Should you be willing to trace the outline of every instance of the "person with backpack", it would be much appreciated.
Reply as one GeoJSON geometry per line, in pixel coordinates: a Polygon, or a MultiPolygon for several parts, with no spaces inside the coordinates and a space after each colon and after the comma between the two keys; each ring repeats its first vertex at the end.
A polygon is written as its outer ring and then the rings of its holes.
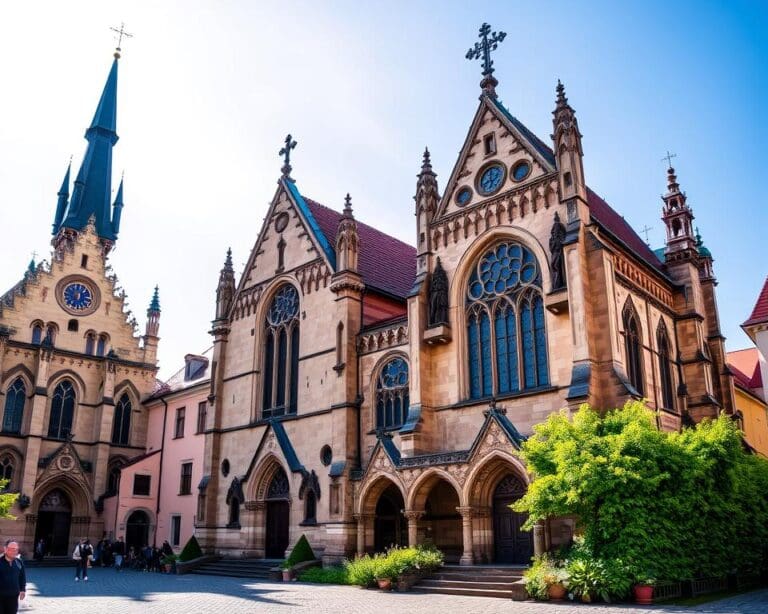
{"type": "Polygon", "coordinates": [[[89,559],[93,553],[93,550],[88,539],[83,537],[75,548],[71,557],[76,561],[76,573],[75,580],[77,583],[80,579],[81,574],[84,581],[88,582],[88,565],[89,559]]]}
{"type": "Polygon", "coordinates": [[[18,601],[24,599],[26,594],[26,576],[23,562],[18,558],[19,548],[18,542],[13,541],[7,541],[4,554],[0,559],[0,614],[16,614],[18,610],[18,601]]]}

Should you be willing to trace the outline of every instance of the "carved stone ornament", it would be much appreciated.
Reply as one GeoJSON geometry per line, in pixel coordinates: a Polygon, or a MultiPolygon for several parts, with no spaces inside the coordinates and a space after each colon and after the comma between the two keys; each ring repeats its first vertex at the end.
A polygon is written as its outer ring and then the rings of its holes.
{"type": "Polygon", "coordinates": [[[566,282],[564,268],[563,245],[566,235],[566,230],[564,225],[560,220],[558,212],[555,212],[554,219],[549,242],[549,246],[551,255],[550,267],[552,282],[552,291],[566,287],[566,282]]]}
{"type": "Polygon", "coordinates": [[[435,269],[430,278],[429,291],[428,295],[429,303],[429,325],[430,327],[448,323],[448,309],[449,305],[448,294],[448,281],[446,273],[441,264],[440,258],[438,257],[435,269]]]}
{"type": "Polygon", "coordinates": [[[68,454],[61,454],[57,460],[57,464],[58,468],[62,471],[70,471],[73,467],[75,462],[72,456],[68,454]]]}

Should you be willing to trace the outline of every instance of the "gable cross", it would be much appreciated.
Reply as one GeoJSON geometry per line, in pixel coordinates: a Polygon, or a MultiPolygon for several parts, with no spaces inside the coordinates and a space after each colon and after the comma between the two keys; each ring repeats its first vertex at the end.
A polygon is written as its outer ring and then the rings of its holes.
{"type": "Polygon", "coordinates": [[[505,32],[492,32],[489,24],[483,23],[479,30],[479,36],[482,42],[476,42],[473,48],[470,48],[466,54],[466,59],[471,60],[482,58],[483,76],[481,83],[481,87],[489,94],[495,96],[495,92],[494,87],[499,83],[492,75],[494,71],[493,64],[490,53],[497,49],[499,43],[503,41],[506,36],[505,32]]]}
{"type": "Polygon", "coordinates": [[[292,140],[292,136],[288,134],[285,139],[285,146],[279,151],[279,155],[284,157],[284,164],[281,170],[283,178],[291,179],[290,174],[292,168],[290,164],[290,156],[291,150],[295,148],[297,144],[296,140],[292,140]]]}
{"type": "Polygon", "coordinates": [[[640,230],[640,232],[645,234],[646,240],[646,244],[650,246],[649,237],[648,235],[649,231],[653,229],[653,227],[648,227],[646,224],[643,229],[640,230]]]}
{"type": "Polygon", "coordinates": [[[115,53],[114,55],[116,59],[120,59],[121,46],[123,37],[130,38],[134,35],[129,33],[124,30],[124,23],[121,22],[120,28],[110,27],[110,30],[118,34],[118,42],[115,53]]]}
{"type": "Polygon", "coordinates": [[[667,149],[667,155],[662,158],[661,160],[663,161],[667,161],[668,168],[672,168],[671,164],[672,158],[676,157],[676,154],[671,154],[667,149]]]}

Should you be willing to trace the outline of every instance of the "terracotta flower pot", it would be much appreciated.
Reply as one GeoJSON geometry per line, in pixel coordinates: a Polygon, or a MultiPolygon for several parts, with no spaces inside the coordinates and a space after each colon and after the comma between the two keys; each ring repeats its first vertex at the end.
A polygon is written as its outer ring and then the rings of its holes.
{"type": "Polygon", "coordinates": [[[290,582],[292,579],[292,570],[290,569],[283,569],[282,572],[282,578],[283,582],[290,582]]]}
{"type": "Polygon", "coordinates": [[[548,592],[550,600],[557,601],[563,600],[566,595],[566,590],[564,586],[559,583],[555,583],[548,586],[548,592]]]}
{"type": "Polygon", "coordinates": [[[387,578],[380,578],[382,579],[377,579],[377,583],[379,588],[382,590],[388,591],[391,590],[392,583],[391,579],[387,578]]]}
{"type": "Polygon", "coordinates": [[[636,603],[645,605],[653,603],[653,592],[654,588],[652,585],[638,584],[633,587],[634,595],[636,603]]]}

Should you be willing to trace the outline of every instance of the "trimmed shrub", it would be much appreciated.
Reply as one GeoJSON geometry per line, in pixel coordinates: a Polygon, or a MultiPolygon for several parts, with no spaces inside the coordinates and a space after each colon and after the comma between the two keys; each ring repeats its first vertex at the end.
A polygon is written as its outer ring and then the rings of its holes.
{"type": "Polygon", "coordinates": [[[372,558],[369,554],[362,557],[358,557],[352,561],[346,562],[345,566],[349,583],[365,587],[373,585],[375,581],[375,577],[377,562],[377,558],[372,558]]]}
{"type": "Polygon", "coordinates": [[[283,569],[288,569],[299,563],[307,561],[312,561],[316,559],[315,555],[307,539],[304,534],[302,534],[289,556],[282,565],[283,569]]]}
{"type": "Polygon", "coordinates": [[[187,542],[178,557],[178,560],[184,562],[192,560],[203,556],[203,553],[194,535],[192,535],[187,542]]]}
{"type": "Polygon", "coordinates": [[[347,570],[343,567],[336,566],[327,568],[315,567],[308,568],[299,575],[298,580],[304,582],[326,584],[350,584],[347,570]]]}

